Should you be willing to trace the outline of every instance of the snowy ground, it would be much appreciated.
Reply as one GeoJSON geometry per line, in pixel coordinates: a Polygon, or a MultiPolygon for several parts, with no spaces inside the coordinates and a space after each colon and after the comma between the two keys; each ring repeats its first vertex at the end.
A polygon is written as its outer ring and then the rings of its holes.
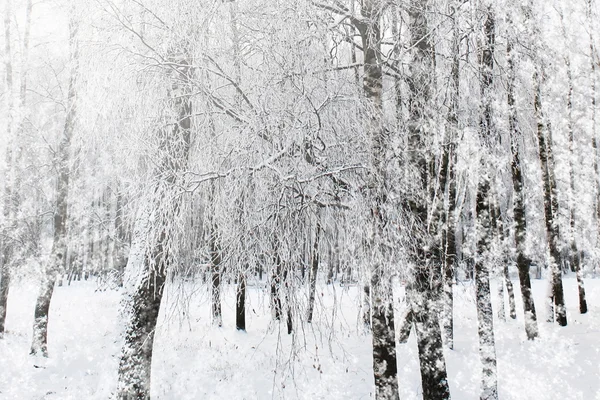
{"type": "MultiPolygon", "coordinates": [[[[224,327],[211,327],[206,289],[186,285],[169,288],[156,339],[153,368],[152,399],[368,399],[373,397],[370,338],[358,328],[357,287],[320,286],[317,323],[298,327],[298,335],[287,336],[285,324],[272,324],[264,289],[249,287],[248,333],[235,332],[233,287],[227,287],[224,299],[224,327]]],[[[120,294],[116,291],[95,292],[96,284],[92,282],[74,282],[71,287],[57,287],[51,310],[49,337],[50,358],[46,361],[34,359],[28,355],[36,287],[16,283],[10,291],[6,336],[0,340],[0,399],[107,399],[115,388],[119,346],[117,319],[120,294]]],[[[498,359],[500,399],[562,400],[567,399],[600,400],[600,280],[585,280],[590,312],[585,316],[578,315],[576,281],[567,277],[565,285],[570,325],[564,329],[545,322],[544,296],[547,290],[547,281],[533,281],[534,293],[540,319],[541,339],[534,342],[525,341],[520,298],[517,290],[518,320],[506,322],[495,321],[498,359]]],[[[480,365],[477,350],[477,332],[473,290],[470,282],[456,285],[456,311],[455,350],[445,352],[453,400],[479,399],[480,365]]],[[[412,333],[409,343],[398,346],[399,381],[402,399],[421,399],[420,380],[415,339],[412,333]]]]}

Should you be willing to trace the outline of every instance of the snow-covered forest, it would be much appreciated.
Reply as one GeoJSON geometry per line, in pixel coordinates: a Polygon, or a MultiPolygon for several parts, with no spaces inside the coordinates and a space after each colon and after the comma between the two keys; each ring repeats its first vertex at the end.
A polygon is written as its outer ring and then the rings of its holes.
{"type": "Polygon", "coordinates": [[[600,154],[598,148],[599,0],[2,0],[0,123],[0,399],[459,399],[600,399],[600,154]]]}

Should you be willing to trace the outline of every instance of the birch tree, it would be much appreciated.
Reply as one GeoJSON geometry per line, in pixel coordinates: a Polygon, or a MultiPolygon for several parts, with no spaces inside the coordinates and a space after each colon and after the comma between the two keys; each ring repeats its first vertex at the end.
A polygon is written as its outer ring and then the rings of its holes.
{"type": "Polygon", "coordinates": [[[4,333],[7,306],[7,302],[10,284],[11,275],[10,266],[12,249],[8,239],[9,222],[14,215],[10,215],[13,208],[13,180],[14,162],[15,155],[12,148],[15,140],[13,137],[13,117],[14,113],[13,90],[13,76],[11,42],[11,19],[12,13],[11,0],[6,0],[4,11],[4,37],[5,41],[4,52],[4,59],[7,106],[6,137],[10,140],[6,152],[6,169],[4,172],[4,181],[3,218],[1,226],[0,249],[2,253],[0,261],[0,334],[4,333]]]}
{"type": "Polygon", "coordinates": [[[407,194],[404,208],[410,211],[415,219],[417,228],[415,248],[412,257],[414,272],[408,288],[408,294],[417,337],[423,393],[423,399],[446,399],[450,398],[440,324],[438,317],[442,279],[441,273],[442,257],[441,243],[437,241],[437,231],[443,208],[436,204],[440,200],[430,196],[429,188],[434,187],[439,194],[438,182],[431,166],[433,161],[431,146],[436,130],[432,113],[436,107],[433,99],[434,83],[434,54],[429,23],[429,16],[432,11],[433,2],[426,0],[413,0],[408,5],[411,58],[409,66],[410,76],[408,80],[409,93],[408,140],[407,156],[408,166],[416,183],[407,194]]]}
{"type": "Polygon", "coordinates": [[[151,368],[155,330],[167,276],[169,269],[177,259],[177,222],[181,205],[181,194],[178,189],[182,183],[181,174],[186,168],[190,146],[192,105],[190,87],[191,71],[189,59],[189,44],[185,43],[172,49],[169,56],[172,67],[164,71],[170,84],[168,105],[172,112],[169,123],[157,133],[162,151],[158,151],[158,159],[152,175],[153,179],[146,195],[145,202],[141,207],[137,218],[132,247],[125,273],[125,289],[122,313],[125,320],[124,341],[120,356],[117,395],[118,399],[150,399],[151,368]]]}
{"type": "Polygon", "coordinates": [[[518,60],[517,54],[513,49],[513,41],[516,40],[512,18],[509,11],[506,18],[508,27],[506,51],[507,65],[507,93],[508,115],[508,125],[511,147],[511,175],[513,187],[513,211],[515,226],[514,238],[516,246],[516,261],[523,304],[526,336],[530,341],[538,337],[537,316],[534,301],[532,296],[530,276],[529,274],[531,262],[526,253],[526,246],[527,222],[525,214],[525,193],[521,151],[523,140],[523,134],[519,124],[515,93],[516,71],[515,66],[518,60]]]}
{"type": "Polygon", "coordinates": [[[494,330],[489,277],[490,271],[486,257],[489,247],[491,231],[490,212],[491,207],[490,178],[493,169],[490,160],[491,147],[497,142],[493,121],[492,96],[494,64],[495,30],[495,18],[492,4],[482,1],[483,33],[484,37],[481,41],[479,58],[481,79],[480,85],[481,89],[482,104],[480,130],[480,141],[482,146],[481,173],[478,185],[476,209],[478,221],[478,241],[477,245],[478,253],[475,264],[475,277],[476,295],[480,358],[483,366],[481,399],[498,399],[496,354],[494,330]]]}
{"type": "MultiPolygon", "coordinates": [[[[575,161],[578,157],[575,147],[576,146],[573,119],[574,106],[573,103],[574,87],[573,74],[570,54],[564,56],[564,61],[567,74],[567,131],[569,147],[569,177],[570,181],[569,212],[569,242],[570,252],[569,263],[576,275],[578,290],[579,310],[581,314],[587,313],[587,304],[584,283],[581,268],[581,252],[578,246],[576,238],[577,233],[576,224],[575,196],[576,188],[576,169],[575,161]]],[[[561,30],[566,41],[568,36],[566,31],[565,20],[562,10],[559,11],[561,22],[561,30]]]]}
{"type": "Polygon", "coordinates": [[[67,228],[70,170],[71,145],[77,121],[77,85],[79,56],[78,51],[78,24],[73,14],[69,23],[70,75],[66,103],[66,114],[63,131],[55,157],[55,166],[57,174],[55,193],[55,203],[53,215],[53,226],[54,230],[51,254],[42,276],[40,291],[37,298],[34,315],[33,334],[31,349],[31,354],[36,355],[48,356],[47,338],[50,305],[52,298],[57,277],[67,253],[67,228]]]}

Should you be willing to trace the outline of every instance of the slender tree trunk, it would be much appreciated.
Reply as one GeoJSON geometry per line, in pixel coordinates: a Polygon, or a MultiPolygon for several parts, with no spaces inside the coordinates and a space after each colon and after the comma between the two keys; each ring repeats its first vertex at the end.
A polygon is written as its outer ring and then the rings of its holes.
{"type": "MultiPolygon", "coordinates": [[[[577,245],[576,236],[575,194],[576,190],[575,163],[575,159],[578,153],[575,150],[575,145],[573,121],[573,92],[574,90],[570,56],[568,54],[565,58],[565,65],[567,72],[568,83],[567,104],[568,117],[567,120],[567,127],[569,142],[569,151],[570,155],[569,159],[570,175],[570,199],[569,203],[570,213],[570,249],[569,262],[571,269],[575,272],[578,285],[579,308],[581,314],[587,313],[587,305],[583,278],[582,276],[580,252],[577,245]]],[[[567,36],[565,23],[562,11],[560,11],[562,33],[565,40],[567,36]]]]}
{"type": "Polygon", "coordinates": [[[506,285],[506,291],[508,299],[509,309],[509,314],[511,319],[516,319],[516,305],[514,295],[514,290],[512,282],[510,279],[508,266],[510,262],[510,258],[505,245],[506,236],[505,231],[504,224],[498,204],[495,201],[493,205],[493,212],[492,221],[495,221],[494,226],[494,231],[498,233],[500,244],[501,264],[499,268],[499,277],[498,288],[499,304],[498,315],[499,319],[506,320],[504,298],[504,285],[506,285]]]}
{"type": "Polygon", "coordinates": [[[517,319],[516,310],[516,305],[514,293],[514,289],[513,284],[510,278],[508,267],[508,259],[504,264],[502,269],[503,279],[506,285],[509,303],[509,310],[511,319],[517,319]]]}
{"type": "Polygon", "coordinates": [[[555,317],[560,326],[567,326],[567,318],[564,297],[561,268],[562,260],[559,244],[560,237],[557,218],[558,214],[558,202],[555,173],[555,165],[553,151],[553,145],[551,125],[545,115],[542,105],[542,86],[545,80],[542,61],[539,55],[538,42],[540,38],[540,32],[536,23],[533,19],[533,2],[531,0],[524,6],[525,17],[530,27],[527,33],[531,36],[533,45],[531,58],[534,65],[533,84],[534,93],[533,104],[536,123],[540,166],[542,174],[545,224],[548,246],[550,254],[549,265],[551,274],[550,295],[549,305],[553,310],[549,316],[549,321],[555,317]]]}
{"type": "Polygon", "coordinates": [[[381,55],[381,28],[380,24],[382,5],[379,0],[365,0],[361,6],[361,13],[365,20],[352,20],[361,36],[363,51],[364,67],[363,90],[370,109],[367,121],[368,132],[370,139],[370,150],[371,160],[369,172],[369,201],[372,225],[369,240],[370,253],[374,256],[369,265],[370,286],[369,291],[371,300],[370,309],[373,352],[373,369],[375,384],[376,399],[398,399],[397,365],[392,291],[390,277],[386,275],[386,270],[382,261],[384,252],[382,244],[385,219],[382,208],[386,202],[385,176],[386,154],[388,147],[388,138],[382,124],[383,110],[382,98],[383,78],[381,55]]]}
{"type": "Polygon", "coordinates": [[[404,344],[408,341],[412,327],[414,323],[411,307],[408,308],[403,316],[400,320],[401,324],[399,328],[398,343],[404,344]]]}
{"type": "MultiPolygon", "coordinates": [[[[513,285],[509,275],[509,271],[508,267],[510,262],[510,256],[505,244],[507,235],[506,236],[504,222],[497,201],[494,204],[494,213],[496,221],[497,230],[500,241],[501,249],[501,261],[499,281],[500,288],[502,288],[502,283],[506,284],[506,289],[509,306],[509,314],[511,319],[516,319],[516,305],[513,285]]],[[[504,292],[502,289],[502,305],[504,305],[504,292]]]]}
{"type": "MultiPolygon", "coordinates": [[[[476,204],[476,211],[479,228],[477,245],[478,253],[475,264],[475,278],[480,357],[483,367],[481,400],[498,400],[496,354],[493,321],[493,314],[489,278],[490,274],[489,263],[485,254],[489,251],[491,227],[490,218],[492,209],[490,191],[490,181],[488,177],[480,176],[476,204]]],[[[482,47],[480,58],[481,78],[481,92],[483,107],[481,119],[481,142],[484,147],[482,158],[483,172],[489,174],[492,167],[490,161],[487,159],[491,146],[495,141],[493,127],[492,104],[495,34],[495,20],[492,7],[489,3],[485,11],[484,28],[485,42],[482,47]]]]}
{"type": "Polygon", "coordinates": [[[396,399],[399,397],[398,392],[396,347],[394,318],[388,318],[393,315],[393,296],[391,284],[379,281],[384,278],[379,274],[372,274],[371,288],[378,291],[385,290],[385,293],[373,293],[372,312],[373,362],[377,399],[396,399]]]}
{"type": "MultiPolygon", "coordinates": [[[[596,193],[595,200],[595,213],[597,230],[600,235],[600,165],[598,162],[599,155],[596,128],[597,111],[596,108],[596,77],[597,55],[595,46],[594,29],[593,0],[587,0],[587,5],[586,14],[588,24],[590,59],[591,85],[590,89],[591,120],[591,140],[593,151],[593,163],[596,193]]],[[[600,241],[600,237],[596,239],[600,241]]]]}
{"type": "MultiPolygon", "coordinates": [[[[232,35],[234,62],[235,83],[239,87],[242,78],[241,71],[241,65],[240,42],[237,16],[238,18],[238,5],[236,0],[230,2],[230,24],[232,35]]],[[[246,331],[245,305],[246,301],[246,277],[247,265],[244,271],[239,272],[238,277],[238,284],[236,292],[236,329],[246,331]]],[[[236,107],[240,108],[242,104],[242,99],[239,92],[236,91],[235,99],[236,107]]],[[[244,218],[243,210],[239,217],[240,226],[244,218]]],[[[240,210],[244,209],[245,200],[243,197],[240,206],[240,210]]],[[[251,181],[249,177],[248,184],[248,188],[252,187],[251,181]]],[[[247,248],[243,242],[241,248],[247,248]]],[[[247,240],[243,236],[242,241],[247,240]]]]}
{"type": "Polygon", "coordinates": [[[14,160],[13,147],[15,140],[12,136],[13,114],[13,87],[11,41],[11,0],[6,0],[4,14],[4,26],[5,52],[4,57],[7,106],[7,136],[9,144],[6,150],[6,170],[4,178],[4,197],[3,220],[0,226],[2,233],[0,241],[0,334],[4,333],[8,298],[11,276],[10,264],[11,260],[12,247],[8,240],[9,221],[11,216],[13,192],[14,189],[12,181],[13,179],[12,172],[14,160]]]}
{"type": "Polygon", "coordinates": [[[319,247],[321,230],[321,226],[319,221],[317,221],[315,232],[315,236],[312,253],[311,264],[311,268],[309,274],[309,299],[307,321],[308,323],[312,323],[313,314],[315,301],[316,287],[319,263],[319,247]]]}
{"type": "Polygon", "coordinates": [[[281,259],[279,253],[279,246],[276,239],[274,246],[274,256],[273,254],[274,265],[272,269],[270,288],[271,298],[271,306],[273,313],[274,319],[279,321],[281,319],[283,311],[282,307],[281,294],[282,268],[282,264],[281,259]]]}
{"type": "Polygon", "coordinates": [[[443,236],[444,265],[443,276],[443,301],[444,305],[443,320],[445,341],[448,348],[453,350],[453,289],[454,273],[456,265],[456,210],[457,194],[455,170],[456,160],[456,142],[459,130],[459,121],[458,117],[460,96],[460,37],[458,15],[459,2],[451,2],[452,28],[452,61],[451,78],[452,92],[450,99],[448,118],[448,136],[443,150],[442,163],[440,174],[443,180],[439,187],[448,193],[448,203],[444,215],[445,220],[443,236]]]}
{"type": "MultiPolygon", "coordinates": [[[[440,324],[438,317],[439,308],[436,296],[426,292],[439,292],[439,288],[432,288],[430,281],[432,274],[431,267],[420,267],[415,274],[415,286],[409,290],[414,292],[413,297],[411,315],[414,322],[418,348],[423,395],[423,400],[450,399],[450,394],[447,375],[440,324]]],[[[442,278],[438,277],[438,282],[442,278]]]]}
{"type": "Polygon", "coordinates": [[[571,233],[571,246],[570,263],[575,272],[578,285],[579,309],[581,314],[587,313],[587,304],[584,283],[581,268],[581,263],[580,254],[575,237],[576,232],[575,219],[575,210],[573,197],[575,192],[575,167],[573,163],[573,158],[577,156],[574,150],[574,144],[573,129],[571,124],[572,104],[572,94],[573,90],[571,73],[569,68],[569,94],[568,98],[569,114],[569,138],[571,158],[570,163],[571,197],[570,223],[571,233]]]}
{"type": "Polygon", "coordinates": [[[366,331],[371,330],[371,292],[369,283],[365,283],[363,286],[362,315],[363,324],[366,331]]]}
{"type": "Polygon", "coordinates": [[[5,73],[7,108],[7,129],[6,133],[8,141],[6,157],[6,170],[4,180],[4,196],[3,221],[0,225],[2,232],[2,238],[0,238],[0,334],[4,333],[9,290],[11,278],[11,262],[14,251],[13,245],[8,238],[12,235],[8,235],[9,223],[15,223],[17,211],[20,207],[21,168],[20,166],[22,153],[20,141],[22,136],[25,118],[27,80],[29,47],[32,7],[32,0],[27,0],[23,44],[21,56],[21,74],[19,96],[19,109],[16,130],[14,128],[13,76],[11,46],[11,28],[10,19],[12,15],[11,0],[6,0],[4,20],[5,34],[5,73]]]}
{"type": "MultiPolygon", "coordinates": [[[[499,225],[500,214],[498,206],[497,207],[495,196],[491,193],[489,200],[488,206],[491,225],[490,234],[498,234],[500,240],[500,244],[502,243],[501,226],[501,222],[499,225]]],[[[504,284],[502,279],[499,279],[497,288],[498,290],[498,307],[497,311],[498,319],[502,321],[506,321],[506,316],[504,294],[504,284]]],[[[502,269],[505,261],[502,257],[499,261],[501,262],[500,269],[502,269]]]]}
{"type": "MultiPolygon", "coordinates": [[[[404,208],[411,211],[423,232],[417,237],[418,245],[413,257],[415,263],[414,272],[407,294],[411,308],[417,338],[423,394],[423,400],[432,400],[449,399],[450,397],[439,316],[442,280],[443,250],[440,243],[434,243],[438,236],[436,230],[442,217],[443,206],[439,205],[439,196],[430,198],[435,177],[428,176],[433,158],[433,151],[427,147],[428,135],[432,134],[426,126],[433,122],[431,114],[435,101],[432,97],[435,71],[434,52],[428,22],[431,4],[429,0],[411,0],[408,7],[411,55],[409,89],[408,160],[418,174],[415,178],[416,185],[413,191],[409,193],[404,208]],[[432,215],[432,221],[428,224],[430,211],[432,215]]],[[[444,188],[438,188],[434,192],[443,192],[444,188]]]]}
{"type": "MultiPolygon", "coordinates": [[[[515,70],[515,56],[512,46],[512,38],[509,34],[507,46],[508,79],[507,86],[507,99],[509,111],[509,126],[512,158],[511,163],[511,174],[513,186],[513,209],[515,224],[516,261],[522,298],[523,301],[525,330],[528,340],[534,340],[538,335],[537,317],[532,293],[529,273],[531,262],[526,255],[526,229],[524,181],[520,155],[520,144],[522,133],[519,127],[514,92],[516,75],[515,70]]],[[[508,18],[510,34],[513,32],[512,21],[508,18]]],[[[508,268],[505,272],[505,278],[508,278],[508,268]]]]}
{"type": "MultiPolygon", "coordinates": [[[[21,142],[26,112],[26,96],[30,30],[31,26],[32,0],[27,0],[23,42],[21,54],[21,73],[18,111],[15,131],[13,125],[14,121],[12,65],[10,20],[11,16],[11,0],[6,0],[4,24],[5,28],[5,55],[6,81],[7,115],[7,136],[8,142],[6,160],[5,193],[4,221],[0,228],[6,229],[9,222],[15,223],[17,212],[20,208],[21,164],[22,151],[21,142]]],[[[2,255],[0,262],[0,333],[4,332],[4,325],[11,274],[10,264],[13,253],[12,244],[8,239],[10,235],[5,233],[0,241],[0,251],[2,255]]]]}
{"type": "Polygon", "coordinates": [[[33,333],[33,339],[30,354],[48,356],[47,335],[49,310],[56,280],[67,251],[66,237],[67,233],[66,227],[68,216],[68,203],[70,172],[69,164],[71,143],[76,121],[76,106],[77,102],[76,85],[78,70],[78,58],[77,25],[72,19],[69,25],[70,31],[70,36],[69,40],[71,53],[70,58],[71,68],[67,101],[67,113],[63,132],[56,156],[55,164],[58,172],[56,191],[56,200],[54,212],[54,234],[50,260],[46,267],[42,278],[41,287],[36,303],[34,316],[33,333]]]}
{"type": "Polygon", "coordinates": [[[287,317],[286,322],[288,335],[293,333],[293,324],[292,311],[290,297],[290,291],[291,291],[288,271],[288,266],[284,265],[283,275],[283,279],[285,291],[285,300],[287,307],[287,317]]]}
{"type": "Polygon", "coordinates": [[[126,231],[123,211],[124,207],[123,194],[121,188],[117,186],[115,213],[115,222],[114,227],[116,238],[114,249],[114,257],[118,276],[117,277],[117,283],[119,287],[123,287],[123,275],[125,267],[127,264],[127,255],[126,251],[130,249],[130,245],[126,231]]]}
{"type": "Polygon", "coordinates": [[[236,330],[246,331],[245,307],[246,287],[246,277],[244,271],[238,275],[238,284],[236,294],[236,330]]]}
{"type": "Polygon", "coordinates": [[[506,321],[506,313],[504,303],[504,285],[501,279],[500,281],[499,279],[497,288],[498,290],[498,308],[497,313],[498,319],[502,321],[506,321]]]}
{"type": "MultiPolygon", "coordinates": [[[[328,271],[326,280],[326,284],[329,285],[333,284],[334,280],[335,268],[335,263],[334,256],[333,243],[330,243],[328,247],[328,271]]],[[[331,240],[333,241],[334,239],[332,236],[331,240]]]]}
{"type": "Polygon", "coordinates": [[[558,204],[555,174],[554,171],[555,167],[552,148],[552,137],[550,124],[545,122],[545,118],[542,107],[542,94],[541,90],[542,78],[537,71],[534,76],[535,93],[534,94],[534,107],[537,123],[537,130],[539,154],[544,185],[544,208],[545,224],[550,252],[551,292],[556,320],[560,326],[567,326],[567,320],[566,310],[564,302],[564,294],[562,281],[561,260],[561,256],[559,246],[559,234],[558,221],[555,220],[558,210],[558,204]]]}
{"type": "Polygon", "coordinates": [[[222,325],[221,289],[221,277],[222,273],[221,266],[221,252],[218,240],[217,227],[214,222],[210,232],[209,243],[211,282],[211,300],[212,320],[214,325],[221,327],[222,325]]]}

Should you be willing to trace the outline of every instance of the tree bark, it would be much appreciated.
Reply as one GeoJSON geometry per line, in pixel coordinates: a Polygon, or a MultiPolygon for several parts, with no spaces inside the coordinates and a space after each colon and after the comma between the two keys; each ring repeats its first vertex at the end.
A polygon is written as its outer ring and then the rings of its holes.
{"type": "Polygon", "coordinates": [[[443,273],[443,315],[444,337],[446,345],[449,349],[454,349],[453,330],[454,321],[453,316],[453,287],[456,262],[456,210],[457,194],[455,170],[456,160],[456,142],[459,131],[459,121],[458,117],[460,97],[460,37],[458,15],[458,10],[460,3],[455,1],[451,3],[452,33],[452,41],[451,45],[452,57],[451,80],[451,92],[449,105],[447,135],[443,151],[440,175],[441,179],[440,188],[447,192],[447,206],[444,213],[444,227],[442,248],[444,252],[443,273]]]}
{"type": "MultiPolygon", "coordinates": [[[[574,92],[570,55],[565,55],[565,65],[567,72],[568,83],[567,104],[568,117],[567,120],[567,127],[569,142],[569,151],[570,155],[569,159],[570,175],[570,197],[569,201],[570,215],[570,246],[569,263],[571,268],[576,274],[578,286],[579,309],[581,314],[587,313],[587,304],[584,283],[581,268],[581,262],[580,253],[576,239],[576,224],[575,201],[576,186],[575,165],[575,159],[576,157],[573,121],[573,90],[574,92]]],[[[564,17],[561,10],[560,12],[562,33],[566,40],[567,35],[564,17]]]]}
{"type": "MultiPolygon", "coordinates": [[[[133,296],[128,301],[128,319],[125,334],[125,344],[122,348],[118,372],[117,398],[121,400],[150,400],[151,370],[155,329],[159,313],[166,277],[167,269],[171,261],[169,256],[165,254],[165,249],[168,244],[167,233],[164,229],[152,253],[144,257],[141,266],[141,279],[134,289],[133,296]]],[[[128,269],[138,267],[128,263],[128,269]]]]}
{"type": "Polygon", "coordinates": [[[410,45],[412,60],[410,64],[409,93],[408,148],[408,160],[416,172],[414,191],[407,194],[405,208],[412,213],[419,227],[416,236],[417,243],[413,255],[415,265],[411,283],[408,288],[408,296],[417,337],[423,393],[423,400],[450,399],[440,322],[438,316],[440,309],[440,294],[442,283],[442,243],[437,241],[437,231],[443,208],[438,197],[431,197],[431,192],[443,192],[444,188],[435,188],[434,176],[428,176],[432,171],[431,165],[433,158],[432,149],[428,148],[428,136],[432,134],[428,127],[432,122],[431,114],[435,101],[432,95],[435,71],[434,50],[428,24],[428,18],[430,11],[430,0],[411,0],[408,7],[410,36],[410,45]],[[427,222],[431,211],[431,223],[427,222]]]}
{"type": "MultiPolygon", "coordinates": [[[[538,335],[537,316],[531,289],[531,284],[529,272],[531,263],[526,254],[526,239],[527,229],[525,213],[524,180],[520,155],[520,141],[522,137],[522,133],[518,124],[518,119],[514,93],[516,76],[515,71],[515,54],[512,48],[512,22],[509,16],[508,20],[510,32],[507,43],[507,61],[508,67],[507,100],[509,112],[509,126],[512,158],[511,163],[511,175],[513,186],[513,210],[515,225],[516,261],[519,279],[520,289],[523,301],[525,330],[528,340],[534,340],[538,335]]],[[[509,273],[506,269],[505,276],[509,273]]]]}
{"type": "Polygon", "coordinates": [[[376,399],[398,399],[397,362],[392,290],[389,276],[386,276],[382,260],[384,251],[382,245],[385,217],[382,209],[386,202],[385,179],[386,154],[388,146],[388,138],[382,124],[383,108],[382,98],[383,78],[381,55],[381,28],[380,24],[382,5],[378,0],[368,0],[361,3],[361,14],[364,20],[353,21],[362,39],[364,66],[363,88],[371,114],[367,119],[368,133],[371,141],[370,146],[371,163],[369,171],[370,192],[369,197],[371,211],[372,231],[369,239],[371,251],[375,259],[370,260],[370,306],[373,353],[373,368],[376,391],[376,399]]]}
{"type": "Polygon", "coordinates": [[[246,277],[244,271],[238,275],[238,285],[236,293],[236,330],[246,331],[245,307],[246,287],[246,277]]]}
{"type": "Polygon", "coordinates": [[[281,297],[282,265],[281,259],[279,253],[279,246],[276,238],[275,240],[274,247],[273,251],[274,251],[273,257],[274,265],[272,269],[270,286],[271,302],[271,307],[273,314],[274,319],[278,321],[281,320],[282,314],[283,313],[281,297]]]}
{"type": "Polygon", "coordinates": [[[544,194],[544,213],[548,244],[550,251],[551,291],[551,297],[550,301],[554,303],[554,315],[559,326],[567,326],[567,320],[566,309],[564,302],[564,294],[562,280],[561,259],[561,255],[559,247],[559,232],[558,221],[555,220],[558,212],[558,202],[556,184],[556,180],[554,171],[555,167],[552,146],[551,125],[546,122],[542,106],[542,96],[541,87],[543,79],[537,70],[533,77],[535,86],[534,101],[534,108],[537,124],[537,133],[540,163],[542,171],[544,194]]]}
{"type": "Polygon", "coordinates": [[[321,231],[321,226],[319,221],[317,221],[315,231],[315,237],[312,251],[311,264],[311,268],[309,274],[309,299],[307,321],[308,323],[312,323],[313,314],[315,301],[316,285],[318,272],[319,262],[319,247],[321,231]]]}
{"type": "Polygon", "coordinates": [[[516,310],[516,304],[514,294],[514,288],[512,282],[510,278],[508,267],[508,260],[507,260],[502,269],[503,279],[506,285],[509,303],[509,313],[511,319],[517,319],[516,310]]]}
{"type": "MultiPolygon", "coordinates": [[[[221,253],[220,246],[218,242],[218,227],[213,223],[210,229],[209,236],[210,271],[211,275],[211,299],[212,321],[214,325],[221,327],[222,325],[221,288],[221,277],[222,273],[221,266],[221,253]]],[[[213,198],[211,195],[211,201],[213,198]]]]}
{"type": "Polygon", "coordinates": [[[595,46],[595,39],[593,34],[594,30],[593,0],[587,0],[586,16],[588,27],[589,41],[591,82],[590,89],[591,121],[592,125],[591,130],[591,142],[593,150],[593,163],[596,193],[595,200],[595,213],[597,229],[598,233],[600,233],[600,165],[598,162],[598,146],[596,128],[597,111],[596,108],[596,80],[597,52],[595,46]]]}
{"type": "Polygon", "coordinates": [[[502,264],[500,268],[500,285],[502,288],[502,281],[506,285],[506,289],[509,306],[509,314],[511,319],[516,319],[516,304],[514,294],[514,290],[512,282],[510,278],[509,271],[510,256],[505,244],[507,235],[506,236],[504,222],[502,218],[500,210],[496,202],[494,205],[496,211],[495,211],[497,230],[501,245],[501,260],[502,264]]]}
{"type": "Polygon", "coordinates": [[[477,243],[478,253],[475,264],[475,279],[480,358],[483,366],[482,379],[482,388],[480,399],[485,400],[493,400],[498,399],[496,353],[489,277],[490,273],[489,264],[487,257],[491,235],[491,225],[490,182],[489,178],[492,167],[491,162],[487,158],[494,142],[492,99],[494,62],[495,30],[495,19],[491,5],[487,4],[484,17],[484,33],[485,37],[480,56],[481,80],[481,93],[483,108],[481,118],[480,138],[483,148],[482,160],[483,173],[488,175],[480,175],[476,203],[476,211],[479,229],[477,243]]]}
{"type": "Polygon", "coordinates": [[[26,91],[27,85],[29,44],[32,8],[32,0],[27,0],[23,41],[21,57],[21,77],[20,81],[18,121],[16,121],[16,131],[14,127],[13,74],[11,48],[11,27],[10,20],[12,13],[11,0],[6,0],[4,20],[5,34],[5,75],[7,106],[7,136],[8,144],[6,152],[6,167],[4,181],[4,196],[3,221],[0,225],[2,232],[2,238],[0,238],[0,335],[5,331],[5,322],[11,277],[11,264],[14,251],[8,232],[10,222],[15,227],[17,211],[20,207],[21,167],[20,165],[22,155],[21,142],[26,112],[26,91]]]}
{"type": "Polygon", "coordinates": [[[126,323],[124,331],[124,342],[120,357],[116,398],[122,400],[150,400],[151,370],[154,337],[168,270],[175,260],[176,249],[175,234],[181,201],[179,190],[181,184],[179,174],[187,166],[190,146],[192,105],[190,89],[186,85],[192,75],[187,59],[180,59],[173,57],[174,63],[177,67],[171,70],[171,88],[169,95],[178,117],[170,130],[166,128],[160,131],[162,155],[156,164],[153,174],[155,181],[137,219],[130,253],[127,264],[122,314],[126,323]]]}
{"type": "Polygon", "coordinates": [[[69,164],[71,143],[76,121],[76,112],[77,98],[76,85],[78,74],[78,58],[77,25],[72,16],[69,26],[70,61],[71,67],[67,100],[67,112],[62,136],[57,151],[55,163],[58,174],[56,190],[56,198],[53,221],[54,231],[50,261],[46,266],[42,279],[40,291],[36,303],[34,316],[33,335],[31,354],[48,356],[47,343],[47,334],[50,305],[57,276],[67,252],[66,236],[67,232],[66,226],[68,217],[68,203],[70,172],[69,164]]]}
{"type": "MultiPolygon", "coordinates": [[[[501,218],[498,206],[497,207],[495,196],[491,193],[489,200],[489,204],[488,204],[491,227],[490,233],[494,234],[498,234],[500,243],[502,243],[501,222],[499,225],[500,218],[501,218]]],[[[498,304],[497,315],[499,320],[506,321],[506,314],[504,297],[504,284],[502,279],[499,279],[497,288],[498,290],[498,304]]],[[[506,260],[500,259],[501,264],[500,269],[503,269],[506,260]]],[[[502,246],[500,251],[502,254],[502,246]]],[[[501,278],[504,276],[501,273],[501,278]]]]}

